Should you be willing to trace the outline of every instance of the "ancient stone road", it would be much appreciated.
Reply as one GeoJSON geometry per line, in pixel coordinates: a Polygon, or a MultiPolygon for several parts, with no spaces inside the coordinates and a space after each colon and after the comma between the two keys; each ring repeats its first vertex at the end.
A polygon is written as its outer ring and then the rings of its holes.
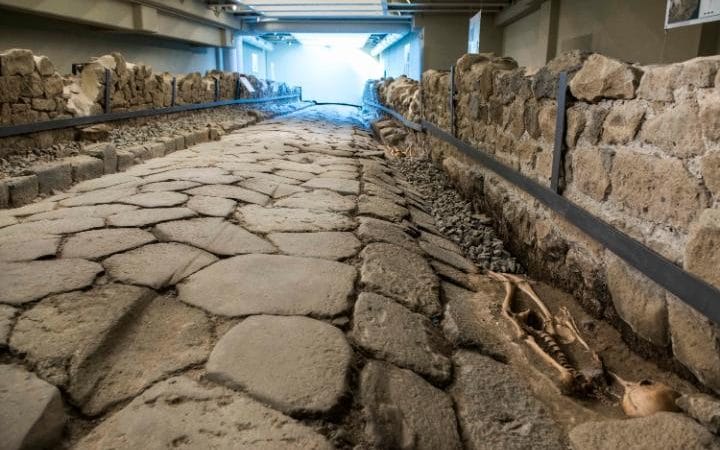
{"type": "Polygon", "coordinates": [[[207,143],[135,166],[126,172],[85,182],[68,192],[0,215],[0,420],[13,425],[0,431],[6,449],[48,443],[82,449],[137,448],[387,448],[452,449],[459,448],[564,449],[567,436],[521,378],[508,367],[485,354],[500,355],[507,344],[481,325],[489,318],[478,313],[503,297],[500,286],[470,275],[477,270],[455,244],[439,235],[420,195],[388,168],[376,143],[356,120],[351,109],[317,107],[229,134],[218,142],[207,143]]]}

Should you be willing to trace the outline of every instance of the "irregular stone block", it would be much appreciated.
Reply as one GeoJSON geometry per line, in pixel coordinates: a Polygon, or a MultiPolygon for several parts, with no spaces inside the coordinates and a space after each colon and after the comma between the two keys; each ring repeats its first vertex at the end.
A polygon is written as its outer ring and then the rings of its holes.
{"type": "Polygon", "coordinates": [[[65,259],[61,260],[36,261],[5,264],[0,274],[0,302],[12,304],[22,304],[45,297],[46,295],[84,288],[92,284],[97,274],[102,272],[102,266],[96,263],[78,259],[65,259]]]}
{"type": "Polygon", "coordinates": [[[355,225],[354,221],[347,216],[331,212],[309,210],[296,208],[285,208],[281,207],[265,208],[255,205],[249,205],[238,208],[238,217],[243,225],[251,231],[262,233],[279,232],[342,231],[352,229],[355,225]]]}
{"type": "Polygon", "coordinates": [[[720,287],[720,246],[720,209],[705,209],[701,214],[699,219],[691,228],[691,232],[685,249],[684,264],[685,269],[717,287],[720,287]]]}
{"type": "MultiPolygon", "coordinates": [[[[97,124],[86,127],[79,129],[79,139],[94,142],[105,141],[109,140],[110,136],[110,131],[113,129],[107,124],[97,124]]],[[[105,145],[110,145],[109,143],[105,145]]]]}
{"type": "Polygon", "coordinates": [[[35,69],[35,62],[32,51],[25,49],[11,49],[0,53],[0,75],[6,76],[13,75],[28,75],[33,73],[35,69]]]}
{"type": "Polygon", "coordinates": [[[12,262],[29,261],[37,259],[42,257],[55,256],[57,252],[60,242],[60,237],[56,236],[29,236],[28,239],[23,238],[18,240],[14,239],[0,243],[0,261],[12,262]]]}
{"type": "Polygon", "coordinates": [[[187,208],[181,207],[176,208],[154,208],[120,212],[112,215],[107,218],[107,224],[111,226],[122,227],[142,227],[156,224],[162,222],[173,220],[177,220],[196,216],[195,212],[187,208]]]}
{"type": "MultiPolygon", "coordinates": [[[[705,184],[708,188],[715,196],[716,198],[720,198],[720,151],[711,151],[713,152],[708,152],[702,157],[701,162],[702,174],[705,184]]],[[[0,205],[2,202],[0,199],[0,205]]]]}
{"type": "Polygon", "coordinates": [[[643,106],[633,102],[613,107],[604,122],[602,136],[602,142],[608,144],[625,144],[633,140],[639,129],[645,114],[645,110],[643,106]]]}
{"type": "Polygon", "coordinates": [[[326,189],[337,192],[341,194],[350,194],[357,195],[359,192],[359,184],[357,181],[337,178],[314,178],[302,184],[303,187],[317,189],[326,189]]]}
{"type": "Polygon", "coordinates": [[[637,68],[618,60],[598,54],[591,54],[580,70],[568,84],[572,93],[578,99],[595,102],[603,98],[620,99],[631,99],[635,97],[635,90],[638,85],[639,79],[642,72],[637,68]]]}
{"type": "Polygon", "coordinates": [[[104,165],[104,174],[113,174],[117,172],[118,164],[118,158],[115,147],[112,143],[98,143],[92,145],[84,146],[81,151],[82,154],[97,158],[103,161],[104,165]]]}
{"type": "Polygon", "coordinates": [[[681,66],[677,64],[671,64],[669,65],[662,65],[643,67],[644,72],[637,91],[638,98],[654,101],[670,102],[674,101],[674,91],[677,81],[676,81],[682,70],[681,66]]]}
{"type": "Polygon", "coordinates": [[[332,191],[319,189],[313,191],[296,193],[284,199],[275,202],[276,207],[297,208],[313,210],[320,210],[340,212],[349,212],[356,208],[354,197],[348,196],[344,196],[332,191]]]}
{"type": "Polygon", "coordinates": [[[157,192],[145,192],[133,195],[123,199],[120,199],[119,202],[147,208],[170,207],[180,205],[186,202],[189,198],[186,194],[170,191],[159,191],[157,192]]]}
{"type": "Polygon", "coordinates": [[[39,191],[39,185],[37,176],[33,175],[25,176],[9,178],[4,181],[7,187],[11,206],[18,207],[31,203],[38,195],[39,191]]]}
{"type": "Polygon", "coordinates": [[[62,258],[82,258],[94,260],[116,253],[135,248],[156,241],[155,237],[150,233],[141,229],[127,228],[119,229],[104,229],[88,231],[76,234],[68,239],[63,246],[62,253],[62,258]]]}
{"type": "Polygon", "coordinates": [[[280,252],[290,255],[321,258],[335,260],[345,259],[356,255],[362,245],[358,239],[351,233],[347,232],[318,232],[314,233],[271,233],[267,237],[279,248],[280,252]]]}
{"type": "Polygon", "coordinates": [[[710,395],[704,394],[687,394],[677,399],[676,404],[690,416],[707,427],[713,434],[720,434],[720,401],[710,395]]]}
{"type": "MultiPolygon", "coordinates": [[[[685,102],[674,105],[656,116],[647,119],[640,132],[639,136],[643,141],[657,146],[666,153],[681,158],[686,158],[702,154],[705,148],[702,136],[702,132],[697,105],[690,102],[685,102]]],[[[708,126],[712,127],[716,120],[712,118],[708,126]]]]}
{"type": "Polygon", "coordinates": [[[0,76],[0,102],[5,103],[16,103],[20,99],[21,93],[21,84],[22,80],[20,76],[0,76]]]}
{"type": "Polygon", "coordinates": [[[710,93],[703,93],[698,95],[699,111],[700,115],[699,117],[704,137],[709,141],[716,142],[720,141],[720,86],[710,93]]]}
{"type": "Polygon", "coordinates": [[[117,167],[116,172],[122,172],[128,169],[135,164],[134,159],[135,157],[133,153],[126,150],[116,150],[117,163],[117,167]]]}
{"type": "MultiPolygon", "coordinates": [[[[420,247],[430,256],[463,271],[470,273],[477,273],[478,271],[477,266],[470,260],[466,258],[460,253],[462,249],[456,248],[450,250],[441,247],[425,240],[420,240],[420,247]]],[[[429,235],[426,232],[425,235],[429,235]]]]}
{"type": "Polygon", "coordinates": [[[157,225],[154,229],[154,233],[162,241],[174,241],[188,244],[218,255],[230,256],[240,254],[255,253],[273,253],[277,251],[275,247],[264,239],[253,234],[236,225],[218,218],[202,218],[191,220],[167,222],[157,225]]]}
{"type": "Polygon", "coordinates": [[[10,199],[9,188],[7,180],[0,180],[0,208],[6,208],[10,206],[10,199]]]}
{"type": "Polygon", "coordinates": [[[270,199],[267,195],[252,191],[238,186],[234,186],[218,184],[219,185],[209,185],[201,186],[187,190],[186,193],[192,195],[197,195],[219,197],[233,199],[262,206],[268,203],[270,199]]]}
{"type": "Polygon", "coordinates": [[[72,171],[73,181],[79,182],[100,177],[104,174],[105,166],[102,160],[88,156],[77,156],[66,159],[72,165],[72,171]]]}
{"type": "Polygon", "coordinates": [[[359,217],[360,224],[357,230],[358,237],[366,244],[377,242],[384,242],[397,245],[413,252],[418,253],[422,253],[416,241],[411,235],[414,231],[406,226],[372,218],[364,217],[359,217]]]}
{"type": "MultiPolygon", "coordinates": [[[[219,217],[227,217],[234,211],[237,204],[235,201],[226,198],[206,196],[194,196],[187,202],[186,207],[196,212],[201,215],[219,217]]],[[[194,183],[190,188],[196,186],[194,183]]]]}
{"type": "Polygon", "coordinates": [[[61,191],[69,188],[73,184],[72,171],[72,167],[70,163],[66,161],[56,161],[58,162],[43,163],[30,167],[37,177],[38,183],[39,193],[46,194],[52,193],[54,190],[61,191]]]}

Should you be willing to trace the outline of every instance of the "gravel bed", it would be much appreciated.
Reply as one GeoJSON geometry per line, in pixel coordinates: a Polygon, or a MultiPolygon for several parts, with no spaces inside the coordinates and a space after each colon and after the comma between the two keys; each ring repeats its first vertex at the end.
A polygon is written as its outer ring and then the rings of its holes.
{"type": "Polygon", "coordinates": [[[408,180],[428,201],[438,229],[462,248],[466,256],[482,268],[499,272],[516,273],[524,273],[524,269],[514,257],[504,249],[503,241],[498,238],[492,226],[493,220],[485,215],[474,211],[471,203],[465,200],[454,188],[444,173],[435,167],[426,159],[405,157],[391,160],[392,166],[408,180]]]}

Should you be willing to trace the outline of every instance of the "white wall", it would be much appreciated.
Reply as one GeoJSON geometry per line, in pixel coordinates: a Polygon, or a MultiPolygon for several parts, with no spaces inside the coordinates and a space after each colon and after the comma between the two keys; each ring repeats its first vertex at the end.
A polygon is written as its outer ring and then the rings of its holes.
{"type": "Polygon", "coordinates": [[[405,75],[416,80],[420,79],[422,71],[422,46],[421,33],[417,32],[411,32],[381,53],[380,60],[388,77],[397,77],[401,75],[405,75]],[[408,61],[406,61],[406,48],[408,52],[408,61]]]}

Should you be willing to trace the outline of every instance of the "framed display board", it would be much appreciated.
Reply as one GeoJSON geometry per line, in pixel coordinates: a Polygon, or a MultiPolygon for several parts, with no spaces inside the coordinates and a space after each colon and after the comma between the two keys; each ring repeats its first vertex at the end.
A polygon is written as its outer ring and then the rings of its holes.
{"type": "Polygon", "coordinates": [[[665,27],[667,29],[720,20],[720,0],[667,0],[667,5],[665,27]]]}

